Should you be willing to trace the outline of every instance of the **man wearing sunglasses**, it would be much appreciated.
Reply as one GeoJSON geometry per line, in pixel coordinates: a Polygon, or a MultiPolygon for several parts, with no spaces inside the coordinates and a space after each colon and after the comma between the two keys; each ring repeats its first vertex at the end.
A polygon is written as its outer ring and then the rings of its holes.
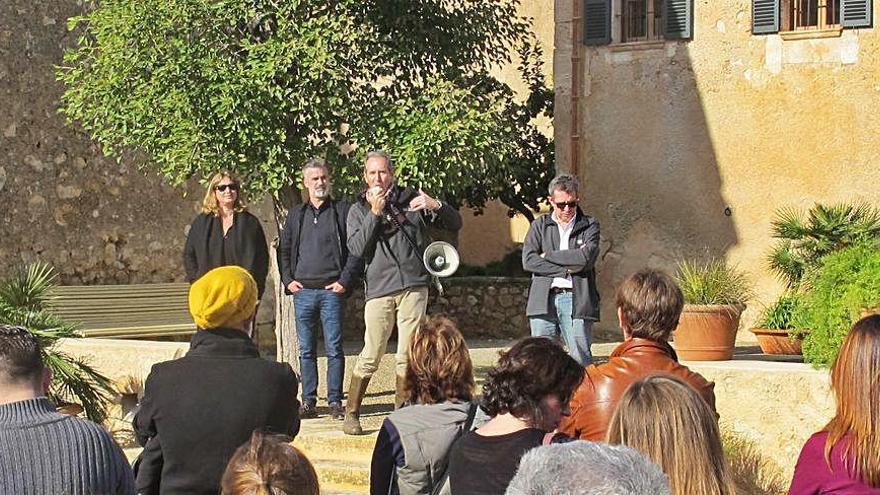
{"type": "Polygon", "coordinates": [[[537,219],[531,225],[523,246],[522,260],[524,269],[532,274],[532,282],[527,306],[531,335],[562,339],[572,357],[584,366],[590,363],[592,357],[590,348],[593,323],[599,320],[599,297],[596,285],[595,263],[599,250],[600,231],[598,220],[583,213],[579,207],[579,184],[576,178],[569,174],[560,174],[551,181],[548,189],[552,212],[537,219]]]}

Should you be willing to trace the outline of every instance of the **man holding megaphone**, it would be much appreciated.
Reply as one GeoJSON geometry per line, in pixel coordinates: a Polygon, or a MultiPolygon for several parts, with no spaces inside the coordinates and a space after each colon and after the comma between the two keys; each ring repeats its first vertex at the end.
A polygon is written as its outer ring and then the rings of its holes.
{"type": "Polygon", "coordinates": [[[348,247],[351,254],[362,259],[365,264],[365,327],[364,347],[357,360],[351,376],[343,429],[346,434],[363,434],[359,418],[361,403],[371,377],[378,367],[395,324],[398,330],[396,361],[397,380],[395,406],[399,406],[404,399],[403,380],[407,358],[406,350],[412,333],[426,313],[431,276],[423,263],[423,256],[428,237],[427,224],[454,232],[461,228],[462,222],[460,215],[455,209],[420,190],[404,189],[395,184],[394,168],[390,156],[382,151],[372,151],[366,154],[364,174],[367,189],[350,209],[347,221],[348,247]]]}

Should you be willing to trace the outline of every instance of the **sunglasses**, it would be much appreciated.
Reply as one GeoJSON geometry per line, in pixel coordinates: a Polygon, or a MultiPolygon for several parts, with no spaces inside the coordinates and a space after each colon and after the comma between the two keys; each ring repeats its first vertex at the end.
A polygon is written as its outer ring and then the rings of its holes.
{"type": "Polygon", "coordinates": [[[234,183],[230,184],[223,184],[215,186],[214,188],[216,191],[223,192],[228,188],[232,191],[238,191],[239,189],[239,185],[234,183]]]}
{"type": "Polygon", "coordinates": [[[567,202],[556,202],[554,203],[556,207],[560,210],[563,210],[567,208],[575,208],[577,205],[577,201],[571,201],[567,202]]]}

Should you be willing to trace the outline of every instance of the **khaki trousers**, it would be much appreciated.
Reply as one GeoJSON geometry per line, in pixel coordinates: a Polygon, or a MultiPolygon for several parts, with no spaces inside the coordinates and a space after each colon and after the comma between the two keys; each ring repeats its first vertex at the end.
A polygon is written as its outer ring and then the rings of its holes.
{"type": "Polygon", "coordinates": [[[407,351],[412,333],[417,329],[420,322],[426,313],[428,298],[428,287],[422,286],[407,289],[385,296],[366,301],[364,313],[365,323],[364,347],[357,360],[353,372],[357,376],[368,378],[374,374],[385,351],[396,321],[398,331],[397,348],[395,357],[396,373],[401,376],[405,374],[407,359],[407,351]]]}

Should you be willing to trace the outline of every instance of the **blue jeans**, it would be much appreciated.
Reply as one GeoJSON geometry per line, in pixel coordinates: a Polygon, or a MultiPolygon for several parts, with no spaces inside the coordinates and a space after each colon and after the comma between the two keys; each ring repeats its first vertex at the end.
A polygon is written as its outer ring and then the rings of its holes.
{"type": "Polygon", "coordinates": [[[317,401],[318,374],[317,365],[317,336],[319,322],[323,332],[325,349],[328,362],[327,375],[328,403],[342,402],[342,388],[345,364],[345,359],[342,342],[342,325],[345,303],[345,296],[325,289],[302,289],[294,293],[294,305],[298,339],[300,348],[300,363],[303,403],[315,405],[317,401]]]}
{"type": "Polygon", "coordinates": [[[529,317],[531,336],[559,339],[561,333],[561,338],[568,350],[569,355],[582,365],[586,366],[592,361],[591,348],[592,321],[572,318],[573,310],[573,294],[568,292],[551,295],[550,314],[529,317]]]}

